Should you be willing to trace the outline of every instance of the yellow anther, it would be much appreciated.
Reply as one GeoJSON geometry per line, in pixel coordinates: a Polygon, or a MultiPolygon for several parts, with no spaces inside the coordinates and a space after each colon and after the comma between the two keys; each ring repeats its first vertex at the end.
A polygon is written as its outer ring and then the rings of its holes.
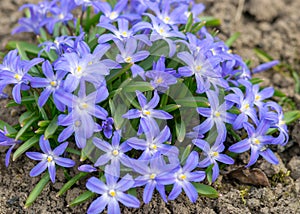
{"type": "Polygon", "coordinates": [[[167,23],[169,23],[170,19],[171,18],[167,16],[167,17],[164,18],[164,22],[167,23]]]}
{"type": "Polygon", "coordinates": [[[203,66],[197,65],[199,66],[195,66],[197,67],[195,68],[197,72],[201,71],[202,67],[203,66]]]}
{"type": "Polygon", "coordinates": [[[259,145],[261,142],[256,138],[254,138],[253,141],[254,144],[259,145]]]}
{"type": "Polygon", "coordinates": [[[63,13],[62,12],[59,16],[59,19],[64,19],[64,17],[65,17],[63,13]]]}
{"type": "Polygon", "coordinates": [[[109,193],[110,196],[115,197],[116,196],[116,192],[114,190],[110,190],[109,193]]]}
{"type": "Polygon", "coordinates": [[[123,31],[122,34],[123,37],[127,37],[128,35],[126,31],[123,31]]]}
{"type": "Polygon", "coordinates": [[[80,127],[81,125],[81,121],[77,120],[76,122],[75,120],[75,125],[76,127],[80,127]]]}
{"type": "Polygon", "coordinates": [[[286,123],[284,120],[280,120],[279,123],[279,125],[285,125],[286,123]]]}
{"type": "Polygon", "coordinates": [[[114,156],[118,156],[119,155],[119,151],[115,149],[115,150],[112,151],[112,153],[114,156]]]}
{"type": "Polygon", "coordinates": [[[115,12],[112,12],[109,16],[110,19],[113,20],[117,18],[118,16],[119,15],[115,12]]]}
{"type": "Polygon", "coordinates": [[[15,74],[14,77],[17,81],[21,81],[22,77],[21,75],[17,74],[15,74]]]}
{"type": "Polygon", "coordinates": [[[147,110],[143,110],[143,115],[149,116],[151,113],[151,112],[147,110]]]}
{"type": "Polygon", "coordinates": [[[179,180],[185,180],[186,179],[186,175],[185,174],[181,174],[178,176],[179,180]]]}
{"type": "Polygon", "coordinates": [[[226,52],[230,54],[232,53],[232,50],[230,49],[226,52]]]}
{"type": "Polygon", "coordinates": [[[150,176],[150,180],[151,178],[152,180],[156,178],[156,174],[152,173],[150,176]]]}
{"type": "Polygon", "coordinates": [[[159,84],[163,82],[163,79],[160,77],[156,80],[157,81],[155,82],[159,84]]]}
{"type": "Polygon", "coordinates": [[[256,95],[255,98],[256,101],[258,101],[262,98],[261,97],[260,95],[256,95]]]}
{"type": "Polygon", "coordinates": [[[216,117],[220,117],[221,116],[220,112],[216,111],[215,114],[216,117]]]}
{"type": "Polygon", "coordinates": [[[50,84],[51,86],[56,87],[57,85],[57,81],[51,81],[50,84]]]}
{"type": "Polygon", "coordinates": [[[152,150],[156,150],[157,149],[157,145],[155,144],[151,144],[150,147],[152,150]]]}
{"type": "Polygon", "coordinates": [[[88,104],[86,103],[81,103],[80,105],[80,109],[87,109],[88,108],[88,104]]]}
{"type": "Polygon", "coordinates": [[[213,152],[210,154],[214,157],[216,157],[220,154],[217,152],[213,152]]]}
{"type": "Polygon", "coordinates": [[[77,72],[80,73],[82,72],[82,67],[80,66],[79,65],[76,69],[77,72]]]}
{"type": "Polygon", "coordinates": [[[87,63],[89,64],[87,65],[92,65],[94,63],[91,61],[87,63]]]}
{"type": "Polygon", "coordinates": [[[160,34],[162,34],[166,31],[162,28],[160,28],[159,31],[160,34]]]}
{"type": "Polygon", "coordinates": [[[130,57],[127,57],[123,60],[127,63],[132,63],[132,57],[128,56],[130,57]]]}
{"type": "Polygon", "coordinates": [[[47,160],[49,163],[53,161],[53,157],[52,156],[48,156],[47,159],[47,160]]]}
{"type": "Polygon", "coordinates": [[[243,108],[244,110],[248,110],[250,107],[250,105],[248,103],[244,105],[243,108]]]}

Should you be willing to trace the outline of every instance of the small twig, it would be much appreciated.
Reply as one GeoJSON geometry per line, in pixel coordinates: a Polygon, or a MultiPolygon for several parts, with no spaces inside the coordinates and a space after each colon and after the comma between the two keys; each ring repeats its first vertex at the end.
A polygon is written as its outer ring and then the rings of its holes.
{"type": "Polygon", "coordinates": [[[242,15],[243,10],[244,8],[245,0],[239,0],[237,11],[235,18],[235,22],[238,22],[240,19],[242,15]]]}

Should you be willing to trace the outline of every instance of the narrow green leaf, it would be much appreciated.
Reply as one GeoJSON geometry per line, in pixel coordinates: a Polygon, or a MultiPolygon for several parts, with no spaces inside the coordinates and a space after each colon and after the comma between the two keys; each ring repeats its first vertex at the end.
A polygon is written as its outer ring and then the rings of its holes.
{"type": "Polygon", "coordinates": [[[211,27],[220,26],[221,24],[221,20],[210,16],[203,16],[205,17],[200,17],[201,21],[205,21],[206,22],[205,26],[211,27]]]}
{"type": "Polygon", "coordinates": [[[50,177],[48,172],[45,173],[45,174],[34,188],[31,192],[29,196],[26,201],[24,209],[25,208],[27,208],[32,205],[32,204],[37,198],[42,191],[46,185],[50,180],[50,177]]]}
{"type": "Polygon", "coordinates": [[[263,82],[263,80],[259,78],[252,78],[250,81],[253,85],[258,84],[263,82]]]}
{"type": "Polygon", "coordinates": [[[49,125],[51,121],[47,120],[43,120],[45,121],[39,121],[38,124],[39,127],[45,127],[49,125]]]}
{"type": "Polygon", "coordinates": [[[282,97],[286,97],[286,94],[282,92],[279,90],[275,89],[273,97],[274,96],[284,98],[282,97]]]}
{"type": "Polygon", "coordinates": [[[286,124],[291,124],[291,123],[296,121],[296,120],[300,119],[300,110],[295,110],[293,111],[289,111],[284,113],[284,120],[286,124]]]}
{"type": "Polygon", "coordinates": [[[57,120],[58,120],[58,116],[54,117],[54,118],[46,129],[45,132],[45,136],[44,134],[45,139],[47,139],[55,133],[58,127],[57,120]]]}
{"type": "Polygon", "coordinates": [[[182,154],[181,159],[181,163],[183,164],[186,160],[191,152],[191,144],[187,146],[182,154]]]}
{"type": "Polygon", "coordinates": [[[206,25],[206,21],[203,21],[199,22],[195,24],[194,25],[192,28],[192,33],[195,34],[199,32],[202,28],[203,27],[206,25]]]}
{"type": "Polygon", "coordinates": [[[36,116],[34,117],[33,117],[25,123],[23,127],[21,128],[17,134],[15,139],[17,140],[30,128],[32,124],[38,120],[39,118],[40,117],[36,116]]]}
{"type": "Polygon", "coordinates": [[[300,94],[300,77],[298,73],[294,70],[292,70],[292,75],[295,81],[295,92],[299,94],[300,94]]]}
{"type": "Polygon", "coordinates": [[[180,108],[182,106],[175,104],[170,104],[165,106],[161,109],[167,112],[172,112],[180,108]]]}
{"type": "Polygon", "coordinates": [[[228,47],[231,47],[234,42],[240,37],[240,33],[238,32],[234,33],[225,43],[228,47]]]}
{"type": "Polygon", "coordinates": [[[135,92],[137,90],[141,92],[150,91],[152,91],[154,89],[152,85],[150,83],[146,82],[136,81],[138,82],[132,82],[127,85],[122,89],[126,92],[135,92]]]}
{"type": "Polygon", "coordinates": [[[184,32],[190,32],[192,28],[193,22],[193,13],[190,13],[189,17],[188,18],[187,24],[185,26],[184,32]]]}
{"type": "Polygon", "coordinates": [[[14,153],[13,156],[13,161],[14,161],[20,156],[28,150],[33,146],[39,141],[40,137],[39,135],[35,135],[29,139],[22,144],[21,145],[14,153]]]}
{"type": "Polygon", "coordinates": [[[176,127],[175,126],[176,131],[176,135],[179,142],[183,142],[184,139],[186,134],[186,130],[185,123],[181,120],[182,121],[178,122],[175,123],[176,127]]]}
{"type": "Polygon", "coordinates": [[[185,97],[187,98],[177,99],[175,101],[177,104],[182,106],[183,107],[190,107],[194,108],[199,107],[209,107],[209,103],[207,99],[208,98],[202,97],[185,97]]]}
{"type": "Polygon", "coordinates": [[[217,198],[219,197],[219,193],[212,187],[211,186],[199,183],[192,183],[196,189],[199,194],[206,197],[213,198],[217,198]]]}
{"type": "MultiPolygon", "coordinates": [[[[21,101],[21,104],[22,106],[24,104],[31,103],[35,102],[35,100],[34,96],[26,96],[28,97],[23,97],[21,101]]],[[[6,107],[9,107],[16,106],[20,105],[20,104],[18,104],[13,100],[9,101],[6,105],[6,107]]]]}
{"type": "Polygon", "coordinates": [[[86,191],[80,195],[71,202],[68,206],[69,207],[71,207],[82,203],[95,196],[95,193],[94,193],[90,191],[86,191]]]}
{"type": "Polygon", "coordinates": [[[1,120],[0,121],[0,129],[3,130],[4,130],[4,128],[5,126],[9,134],[10,133],[15,133],[16,131],[16,129],[15,129],[7,123],[1,120]]]}
{"type": "Polygon", "coordinates": [[[132,195],[133,196],[137,197],[137,193],[136,188],[132,188],[128,190],[128,194],[132,195]]]}
{"type": "Polygon", "coordinates": [[[80,156],[81,154],[81,152],[75,149],[71,148],[67,147],[69,148],[66,148],[66,152],[67,152],[80,156]]]}
{"type": "Polygon", "coordinates": [[[48,118],[47,114],[44,109],[44,108],[39,106],[38,103],[39,96],[37,92],[34,92],[35,103],[37,103],[37,105],[39,112],[44,120],[48,120],[48,118]]]}
{"type": "Polygon", "coordinates": [[[68,190],[77,182],[88,175],[89,174],[85,172],[81,172],[75,176],[66,183],[60,190],[56,196],[57,197],[61,196],[63,194],[68,190]]]}
{"type": "Polygon", "coordinates": [[[255,48],[254,51],[257,56],[264,62],[269,62],[273,60],[273,58],[265,52],[262,50],[258,48],[255,48]]]}
{"type": "Polygon", "coordinates": [[[22,127],[23,127],[27,120],[28,120],[34,116],[35,114],[34,112],[28,111],[26,112],[24,112],[19,118],[19,123],[21,126],[22,127]]]}

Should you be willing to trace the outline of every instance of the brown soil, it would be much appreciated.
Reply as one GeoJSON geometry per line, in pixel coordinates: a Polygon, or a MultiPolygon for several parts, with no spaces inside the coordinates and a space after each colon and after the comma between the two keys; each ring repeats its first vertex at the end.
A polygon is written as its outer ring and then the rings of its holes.
{"type": "MultiPolygon", "coordinates": [[[[149,205],[142,204],[141,209],[123,209],[124,213],[203,213],[207,214],[220,213],[228,214],[253,213],[300,213],[300,126],[299,121],[290,127],[291,142],[284,148],[277,148],[277,153],[282,162],[277,166],[272,166],[262,159],[248,172],[238,166],[234,168],[226,168],[218,180],[214,185],[222,195],[217,199],[199,198],[196,204],[191,204],[184,195],[166,204],[156,195],[149,205]],[[271,185],[267,187],[256,187],[248,183],[251,176],[271,185]],[[254,177],[258,174],[263,176],[254,177]],[[287,170],[291,172],[289,176],[287,170]]],[[[206,15],[212,15],[222,20],[219,36],[224,39],[228,38],[235,32],[240,32],[241,36],[233,46],[233,51],[252,61],[256,66],[259,62],[252,49],[258,47],[271,55],[274,59],[278,59],[285,63],[289,63],[298,72],[300,68],[300,12],[300,0],[225,0],[221,1],[205,0],[203,2],[207,5],[206,15]]],[[[4,165],[5,150],[1,148],[0,159],[0,213],[82,213],[88,208],[89,202],[71,209],[66,207],[69,202],[84,191],[84,184],[79,184],[62,197],[56,198],[56,194],[63,184],[64,177],[62,172],[58,172],[58,178],[55,184],[48,184],[36,202],[28,210],[23,209],[26,198],[39,179],[29,177],[29,172],[34,164],[25,157],[13,162],[7,170],[4,165]]],[[[2,0],[0,6],[0,50],[4,50],[5,42],[14,39],[20,39],[33,40],[29,33],[11,37],[9,33],[21,15],[18,11],[19,6],[28,1],[22,0],[2,0]]],[[[287,94],[290,99],[294,101],[299,109],[300,105],[299,94],[295,94],[293,80],[288,72],[281,72],[269,71],[258,75],[264,79],[266,85],[272,85],[287,94]]],[[[17,123],[17,116],[22,109],[5,109],[6,100],[0,100],[0,118],[12,124],[17,123]]],[[[245,154],[239,157],[238,163],[243,163],[249,157],[245,154]]],[[[31,0],[28,2],[37,2],[37,0],[31,0]]]]}

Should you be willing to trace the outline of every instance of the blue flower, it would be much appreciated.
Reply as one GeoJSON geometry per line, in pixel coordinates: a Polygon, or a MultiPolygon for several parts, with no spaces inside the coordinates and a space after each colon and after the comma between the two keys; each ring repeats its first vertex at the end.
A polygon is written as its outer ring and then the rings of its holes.
{"type": "Polygon", "coordinates": [[[6,59],[11,61],[6,61],[6,65],[11,70],[2,70],[0,73],[0,90],[10,84],[14,84],[14,85],[12,93],[14,99],[16,103],[20,104],[21,102],[21,90],[29,90],[29,83],[32,78],[28,73],[28,72],[31,68],[37,64],[38,64],[45,60],[41,58],[35,58],[30,61],[24,61],[19,58],[16,54],[12,54],[12,56],[6,59]]]}
{"type": "Polygon", "coordinates": [[[150,82],[152,86],[156,89],[161,92],[164,92],[169,89],[169,86],[177,83],[176,72],[176,71],[171,68],[166,68],[165,63],[165,57],[161,56],[157,63],[153,63],[153,70],[149,71],[146,72],[146,76],[151,79],[152,79],[150,82]]]}
{"type": "Polygon", "coordinates": [[[139,200],[135,197],[131,195],[123,193],[134,186],[134,181],[132,177],[128,174],[123,177],[120,181],[118,181],[119,177],[119,172],[115,173],[111,166],[107,165],[105,171],[106,184],[99,179],[95,177],[90,178],[87,182],[86,186],[90,191],[102,195],[92,202],[88,209],[87,214],[97,214],[102,212],[107,205],[107,210],[108,214],[116,214],[121,213],[120,208],[118,202],[120,202],[127,207],[138,208],[140,204],[139,200]]]}
{"type": "Polygon", "coordinates": [[[251,153],[249,162],[246,167],[248,167],[254,164],[257,160],[259,156],[260,155],[269,162],[273,164],[278,164],[278,160],[277,158],[272,151],[268,148],[268,144],[273,144],[274,139],[271,135],[266,135],[266,133],[270,127],[270,122],[267,120],[262,120],[259,124],[256,129],[250,124],[246,123],[243,124],[245,129],[246,129],[248,136],[248,138],[246,138],[239,142],[229,147],[229,151],[237,153],[241,153],[251,149],[251,153]]]}
{"type": "Polygon", "coordinates": [[[146,140],[137,138],[135,137],[131,138],[126,141],[129,146],[137,150],[142,150],[143,152],[139,159],[142,160],[146,160],[150,159],[158,152],[171,158],[173,157],[177,157],[179,153],[177,147],[166,144],[165,144],[171,137],[170,129],[166,126],[165,127],[161,132],[156,133],[155,132],[153,136],[153,131],[145,132],[146,138],[146,140]]]}
{"type": "Polygon", "coordinates": [[[95,5],[95,13],[102,12],[103,14],[100,18],[100,23],[107,23],[112,22],[116,20],[120,17],[122,12],[125,8],[128,2],[128,0],[120,0],[115,6],[113,9],[110,4],[106,2],[100,2],[95,5]]]}
{"type": "Polygon", "coordinates": [[[230,94],[226,96],[225,95],[225,100],[236,104],[241,113],[237,116],[236,120],[234,121],[232,125],[234,129],[239,129],[243,127],[243,123],[248,123],[248,117],[250,117],[255,124],[258,124],[257,112],[254,106],[255,97],[252,89],[252,85],[250,82],[246,81],[242,81],[242,83],[240,79],[240,81],[246,88],[246,92],[245,96],[244,93],[238,88],[230,88],[234,93],[235,94],[230,94]]]}
{"type": "Polygon", "coordinates": [[[105,137],[109,139],[110,138],[111,138],[113,130],[113,127],[114,121],[112,117],[108,117],[106,120],[102,121],[101,127],[101,131],[102,130],[105,137]]]}
{"type": "Polygon", "coordinates": [[[120,52],[121,53],[116,56],[116,61],[119,63],[127,63],[132,65],[131,68],[133,78],[134,78],[138,75],[144,79],[145,79],[144,69],[140,66],[135,63],[145,60],[151,54],[147,51],[143,50],[138,50],[138,44],[136,39],[132,38],[130,38],[125,42],[124,46],[123,43],[119,41],[115,41],[116,44],[120,52]]]}
{"type": "Polygon", "coordinates": [[[197,191],[191,182],[199,182],[203,181],[206,175],[204,171],[197,171],[191,172],[198,166],[199,162],[199,157],[197,152],[196,151],[192,151],[188,157],[184,166],[179,168],[178,170],[174,172],[172,177],[171,178],[169,174],[160,178],[161,182],[165,184],[165,185],[169,184],[173,184],[173,188],[168,197],[168,199],[173,200],[174,200],[179,196],[183,189],[188,197],[192,203],[195,203],[198,197],[198,195],[197,191]]]}
{"type": "Polygon", "coordinates": [[[7,129],[6,128],[5,126],[4,129],[5,130],[0,130],[0,146],[10,146],[10,147],[6,153],[5,162],[5,166],[8,167],[10,160],[11,153],[13,149],[16,145],[21,143],[21,141],[10,138],[6,136],[8,133],[7,129]]]}
{"type": "Polygon", "coordinates": [[[106,29],[112,32],[112,35],[111,33],[107,33],[102,35],[98,38],[98,42],[101,43],[105,43],[111,40],[115,40],[125,42],[127,39],[132,38],[141,41],[149,46],[153,45],[152,44],[149,39],[147,35],[141,34],[136,34],[136,31],[132,30],[134,29],[134,25],[131,30],[130,28],[129,30],[129,22],[127,19],[123,18],[119,18],[117,21],[118,25],[118,29],[113,25],[109,23],[101,23],[96,26],[98,26],[106,29]]]}
{"type": "Polygon", "coordinates": [[[225,88],[229,87],[227,81],[223,79],[221,74],[219,65],[220,63],[220,58],[218,57],[214,57],[206,58],[202,53],[198,53],[195,57],[191,54],[188,52],[181,52],[177,54],[178,58],[182,60],[187,66],[181,67],[178,70],[179,74],[180,74],[184,77],[188,77],[194,75],[195,75],[196,80],[197,84],[197,90],[196,92],[200,94],[205,92],[213,85],[217,91],[218,86],[222,86],[220,87],[225,88]]]}
{"type": "Polygon", "coordinates": [[[38,101],[39,106],[42,107],[44,106],[51,94],[53,95],[53,99],[56,106],[60,111],[64,111],[65,107],[65,105],[59,101],[59,99],[57,96],[56,92],[57,90],[61,90],[62,82],[63,77],[64,79],[65,73],[66,72],[58,72],[54,74],[52,66],[49,61],[45,61],[42,66],[42,68],[43,72],[46,77],[46,78],[37,77],[33,77],[31,81],[31,86],[34,88],[45,88],[43,92],[40,95],[38,101]]]}
{"type": "Polygon", "coordinates": [[[93,140],[94,145],[101,150],[105,152],[105,154],[101,155],[97,160],[94,165],[95,167],[101,166],[106,164],[110,161],[112,166],[116,168],[120,168],[120,162],[124,165],[130,167],[129,158],[125,153],[131,150],[131,147],[126,143],[128,142],[122,142],[124,143],[120,144],[121,137],[119,133],[120,132],[115,131],[113,136],[112,139],[112,145],[107,142],[98,138],[94,137],[93,140]]]}
{"type": "Polygon", "coordinates": [[[56,164],[63,167],[72,167],[76,164],[73,160],[66,158],[58,157],[60,156],[64,153],[68,145],[68,143],[67,142],[63,143],[58,146],[52,151],[48,140],[45,140],[43,134],[40,138],[39,144],[41,149],[43,153],[37,152],[26,152],[26,155],[31,159],[40,161],[30,172],[30,177],[34,177],[39,175],[48,168],[49,173],[51,180],[53,183],[55,182],[56,170],[55,166],[56,164]]]}
{"type": "Polygon", "coordinates": [[[153,195],[154,189],[156,189],[160,194],[162,198],[167,203],[167,199],[165,191],[165,187],[161,179],[163,180],[163,178],[168,177],[172,177],[174,171],[178,171],[177,170],[179,166],[177,163],[166,164],[165,160],[164,160],[162,155],[158,152],[153,157],[150,161],[142,161],[140,160],[132,161],[132,169],[138,173],[142,176],[138,176],[135,180],[135,187],[141,186],[145,185],[143,195],[143,200],[145,204],[149,203],[153,195]]]}
{"type": "Polygon", "coordinates": [[[211,148],[209,144],[207,141],[196,139],[192,141],[197,147],[201,149],[206,157],[202,160],[200,161],[198,165],[200,168],[204,168],[209,166],[209,165],[213,164],[212,173],[212,183],[216,180],[219,175],[219,169],[218,162],[221,162],[227,164],[233,164],[234,160],[230,157],[224,154],[220,153],[224,151],[225,147],[223,143],[217,140],[211,148]]]}
{"type": "Polygon", "coordinates": [[[136,93],[141,109],[131,109],[121,117],[125,118],[130,119],[140,118],[140,125],[139,130],[143,130],[144,132],[151,131],[154,133],[158,133],[159,132],[159,128],[154,118],[168,120],[166,119],[171,119],[174,117],[173,116],[166,112],[162,110],[158,110],[154,109],[158,104],[160,99],[158,94],[157,91],[154,91],[154,94],[152,99],[147,103],[147,99],[140,91],[136,91],[136,93]]]}
{"type": "Polygon", "coordinates": [[[232,124],[235,120],[236,116],[226,111],[229,110],[232,106],[233,105],[225,101],[224,103],[220,105],[219,102],[219,94],[214,91],[210,90],[206,92],[210,106],[210,108],[205,108],[201,107],[197,108],[198,113],[203,116],[207,118],[203,123],[198,126],[197,126],[193,129],[199,133],[204,134],[210,130],[211,130],[214,125],[215,125],[218,133],[218,137],[217,135],[218,140],[216,141],[224,141],[226,137],[227,133],[227,130],[225,124],[226,123],[232,124]]]}
{"type": "Polygon", "coordinates": [[[81,87],[77,96],[62,91],[58,91],[57,94],[59,98],[59,101],[63,103],[71,109],[71,110],[67,116],[59,116],[58,124],[64,126],[69,126],[59,135],[58,140],[61,142],[65,140],[70,137],[75,130],[75,138],[78,148],[84,148],[86,144],[86,139],[90,138],[94,132],[97,126],[92,118],[95,117],[104,120],[106,119],[108,114],[106,110],[98,105],[96,105],[104,100],[108,97],[108,91],[106,87],[102,86],[92,93],[87,95],[86,96],[85,88],[81,87]]]}

